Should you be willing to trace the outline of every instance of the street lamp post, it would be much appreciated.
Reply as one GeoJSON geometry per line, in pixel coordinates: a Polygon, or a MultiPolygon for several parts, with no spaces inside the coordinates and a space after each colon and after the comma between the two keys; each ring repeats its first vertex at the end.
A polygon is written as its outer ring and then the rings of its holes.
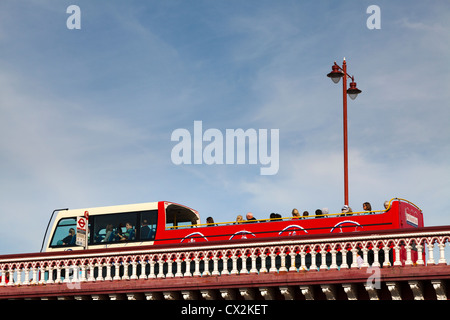
{"type": "Polygon", "coordinates": [[[361,91],[356,86],[356,82],[354,82],[354,77],[349,75],[347,71],[346,61],[344,57],[343,63],[341,68],[335,61],[330,73],[326,75],[331,78],[334,83],[338,83],[342,77],[343,79],[343,132],[344,164],[344,199],[345,205],[349,205],[348,188],[348,149],[347,126],[347,93],[353,101],[361,91]],[[347,77],[351,79],[350,87],[351,88],[347,89],[347,77]]]}

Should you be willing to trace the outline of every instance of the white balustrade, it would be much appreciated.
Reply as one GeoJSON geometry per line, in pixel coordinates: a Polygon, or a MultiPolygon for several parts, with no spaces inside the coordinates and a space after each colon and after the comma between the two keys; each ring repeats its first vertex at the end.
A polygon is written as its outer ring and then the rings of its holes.
{"type": "MultiPolygon", "coordinates": [[[[406,267],[416,265],[436,265],[434,248],[439,252],[438,264],[447,265],[446,252],[450,237],[450,227],[435,231],[416,231],[375,235],[344,234],[340,237],[327,237],[280,239],[269,242],[261,240],[252,242],[231,242],[225,245],[216,245],[212,242],[201,246],[177,246],[160,249],[156,246],[145,250],[136,247],[134,252],[102,252],[93,254],[88,251],[74,251],[62,254],[58,253],[43,256],[38,254],[14,258],[14,256],[0,257],[0,287],[13,286],[27,286],[43,284],[68,284],[88,282],[129,281],[176,278],[183,278],[247,274],[257,276],[261,273],[279,273],[314,272],[326,270],[337,270],[373,267],[406,267]]],[[[331,296],[332,292],[326,288],[325,293],[331,296]]],[[[416,289],[417,285],[412,283],[412,288],[416,289]]]]}

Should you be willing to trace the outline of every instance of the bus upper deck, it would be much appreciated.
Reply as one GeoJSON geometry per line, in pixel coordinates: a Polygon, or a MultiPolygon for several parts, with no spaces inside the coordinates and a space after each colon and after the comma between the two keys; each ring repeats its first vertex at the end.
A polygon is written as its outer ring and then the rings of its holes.
{"type": "Polygon", "coordinates": [[[229,222],[209,224],[200,224],[200,217],[198,212],[188,207],[171,202],[163,201],[139,204],[93,208],[59,211],[56,217],[47,242],[46,251],[57,251],[132,246],[153,245],[173,243],[201,242],[208,241],[287,236],[291,235],[384,230],[390,229],[424,227],[422,212],[417,206],[406,200],[394,198],[389,203],[389,207],[385,210],[362,212],[330,214],[297,218],[292,217],[238,222],[229,222]],[[87,212],[89,216],[85,228],[87,235],[87,243],[83,246],[77,245],[76,239],[81,231],[77,223],[79,217],[85,216],[87,212]]]}

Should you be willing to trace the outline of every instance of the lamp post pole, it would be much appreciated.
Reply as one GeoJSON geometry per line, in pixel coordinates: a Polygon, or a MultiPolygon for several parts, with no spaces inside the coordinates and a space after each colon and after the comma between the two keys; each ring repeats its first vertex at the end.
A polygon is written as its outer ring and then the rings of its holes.
{"type": "Polygon", "coordinates": [[[341,78],[343,78],[343,134],[344,168],[344,204],[349,206],[348,183],[348,147],[347,114],[347,93],[353,101],[360,92],[363,92],[357,88],[353,76],[348,75],[347,71],[347,67],[345,57],[341,68],[335,61],[333,67],[332,65],[332,70],[327,76],[331,78],[334,83],[338,83],[341,78]],[[351,78],[350,88],[347,90],[347,77],[351,78]]]}
{"type": "MultiPolygon", "coordinates": [[[[348,139],[347,116],[347,80],[345,75],[343,78],[343,136],[344,170],[344,204],[349,206],[348,183],[348,139]]],[[[346,74],[346,68],[347,70],[345,58],[344,59],[342,67],[344,74],[346,74]]]]}

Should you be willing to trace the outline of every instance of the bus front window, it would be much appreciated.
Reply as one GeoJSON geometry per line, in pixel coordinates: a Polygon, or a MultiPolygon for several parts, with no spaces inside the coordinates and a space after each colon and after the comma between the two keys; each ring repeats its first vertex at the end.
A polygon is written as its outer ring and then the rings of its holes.
{"type": "Polygon", "coordinates": [[[76,241],[76,218],[66,218],[59,221],[54,233],[52,239],[50,246],[52,247],[63,246],[74,246],[76,241]]]}

